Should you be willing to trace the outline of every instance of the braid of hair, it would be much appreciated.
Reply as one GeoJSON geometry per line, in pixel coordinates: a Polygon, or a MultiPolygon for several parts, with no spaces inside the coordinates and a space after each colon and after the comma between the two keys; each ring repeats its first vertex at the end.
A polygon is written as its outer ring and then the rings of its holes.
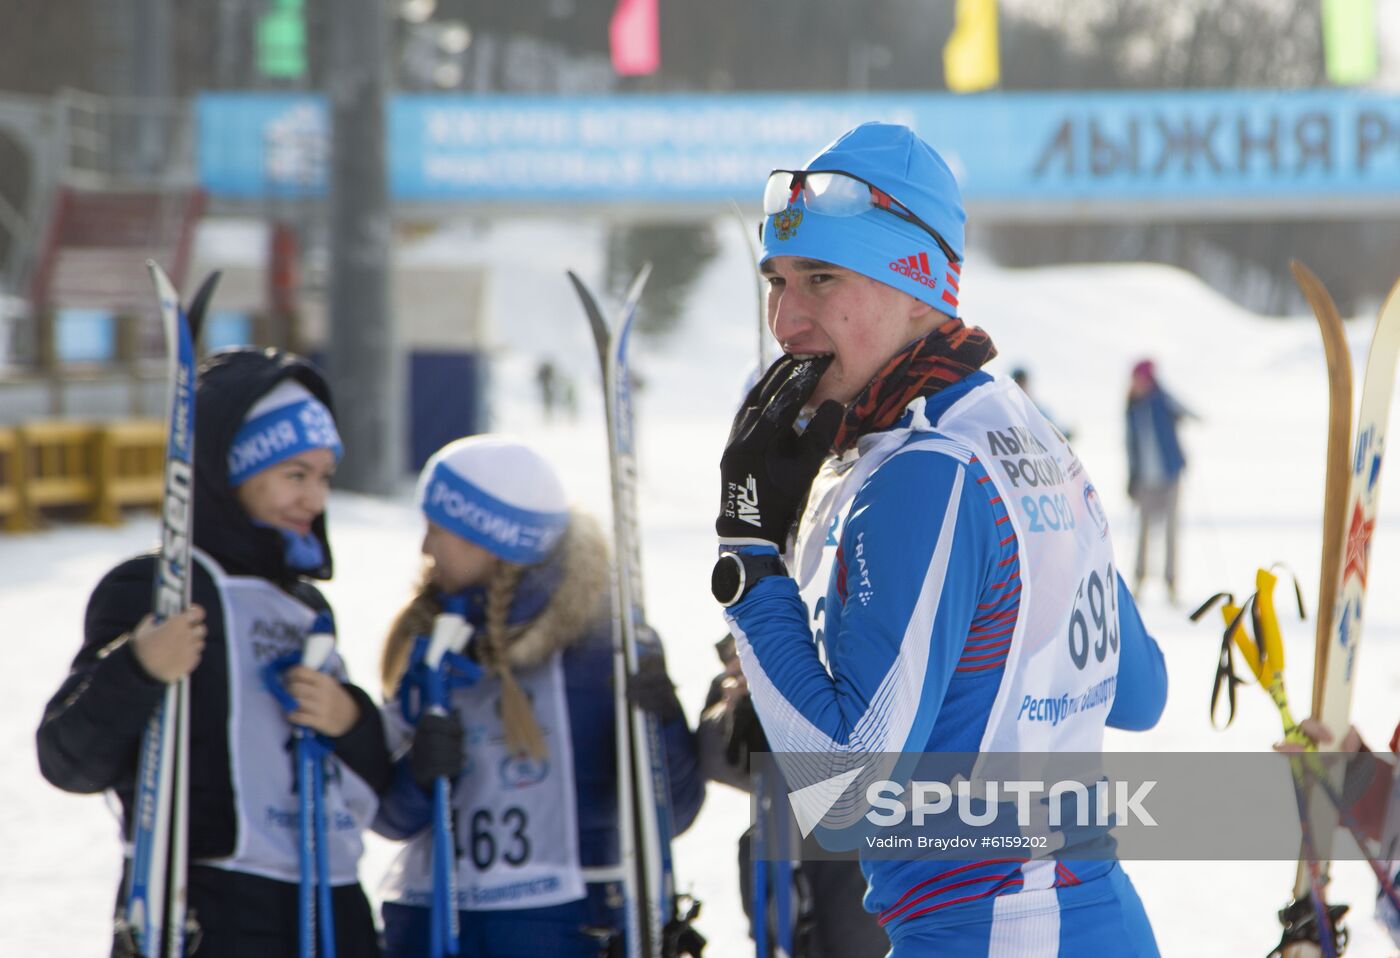
{"type": "Polygon", "coordinates": [[[397,694],[399,684],[408,666],[408,659],[417,636],[431,633],[435,618],[442,610],[426,570],[413,596],[398,613],[392,623],[381,652],[380,674],[385,697],[390,698],[397,694]]]}
{"type": "Polygon", "coordinates": [[[508,613],[518,585],[525,571],[525,566],[498,560],[487,585],[485,618],[486,630],[486,664],[499,678],[501,686],[501,715],[508,747],[516,754],[527,755],[536,760],[543,760],[549,754],[529,700],[513,676],[509,663],[508,649],[509,639],[508,613]]]}

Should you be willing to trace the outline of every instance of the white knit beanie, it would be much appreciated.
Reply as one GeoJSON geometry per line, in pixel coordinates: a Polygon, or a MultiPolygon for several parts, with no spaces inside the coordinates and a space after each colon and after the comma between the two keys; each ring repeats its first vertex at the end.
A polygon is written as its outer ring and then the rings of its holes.
{"type": "Polygon", "coordinates": [[[417,497],[419,508],[430,521],[510,562],[529,565],[540,562],[552,552],[568,525],[568,507],[563,487],[553,469],[537,452],[520,442],[504,436],[487,434],[456,440],[432,455],[420,474],[417,497]]]}

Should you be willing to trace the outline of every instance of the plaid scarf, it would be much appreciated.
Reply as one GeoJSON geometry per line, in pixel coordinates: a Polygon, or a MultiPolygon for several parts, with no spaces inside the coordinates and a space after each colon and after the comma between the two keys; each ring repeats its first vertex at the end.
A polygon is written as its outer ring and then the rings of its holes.
{"type": "Polygon", "coordinates": [[[897,422],[910,402],[918,397],[931,395],[975,372],[998,353],[986,332],[979,327],[968,327],[959,318],[950,318],[924,338],[911,343],[892,357],[848,407],[833,443],[832,451],[838,456],[853,447],[860,436],[889,427],[897,422]]]}

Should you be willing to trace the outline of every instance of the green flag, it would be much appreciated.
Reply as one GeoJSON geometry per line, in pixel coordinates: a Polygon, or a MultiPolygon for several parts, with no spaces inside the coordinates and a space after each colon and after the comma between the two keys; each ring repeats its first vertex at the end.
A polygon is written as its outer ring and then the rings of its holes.
{"type": "Polygon", "coordinates": [[[268,10],[258,18],[256,32],[256,61],[259,72],[268,77],[299,78],[305,75],[307,67],[305,25],[301,0],[273,0],[268,10]]]}
{"type": "Polygon", "coordinates": [[[1353,85],[1367,82],[1377,74],[1378,66],[1375,8],[1375,0],[1322,0],[1322,20],[1326,73],[1332,83],[1338,85],[1353,85]]]}

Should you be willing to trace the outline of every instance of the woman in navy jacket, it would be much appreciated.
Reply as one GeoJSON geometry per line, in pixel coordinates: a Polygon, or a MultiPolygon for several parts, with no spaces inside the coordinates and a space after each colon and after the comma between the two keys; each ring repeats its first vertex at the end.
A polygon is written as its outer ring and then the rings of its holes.
{"type": "Polygon", "coordinates": [[[344,668],[334,653],[324,673],[297,667],[286,678],[300,710],[287,716],[257,678],[261,663],[299,649],[311,622],[329,606],[312,581],[330,578],[332,565],[323,506],[340,447],[326,385],[318,372],[298,356],[270,350],[240,349],[215,353],[202,364],[197,377],[193,609],[156,627],[150,619],[155,553],[130,558],[109,572],[94,589],[87,607],[84,640],[69,674],[47,706],[37,737],[40,770],[50,782],[70,793],[115,792],[121,803],[124,834],[129,834],[141,736],[168,683],[189,674],[191,685],[189,800],[189,909],[200,928],[199,958],[289,958],[297,954],[299,852],[289,718],[329,736],[334,748],[325,801],[337,824],[330,841],[336,937],[341,957],[378,955],[372,913],[356,877],[362,831],[374,814],[377,793],[388,786],[390,767],[378,710],[367,694],[345,681],[344,668]]]}

